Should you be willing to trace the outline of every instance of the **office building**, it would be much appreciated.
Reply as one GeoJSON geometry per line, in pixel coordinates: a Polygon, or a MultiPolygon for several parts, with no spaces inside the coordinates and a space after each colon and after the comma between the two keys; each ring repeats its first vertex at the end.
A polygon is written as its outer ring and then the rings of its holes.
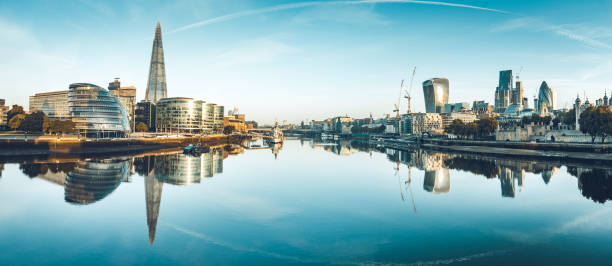
{"type": "Polygon", "coordinates": [[[228,111],[228,115],[224,117],[224,127],[227,126],[233,126],[236,131],[245,132],[246,132],[245,114],[239,114],[238,109],[234,107],[234,110],[232,110],[228,111]]]}
{"type": "Polygon", "coordinates": [[[478,115],[490,113],[494,111],[494,106],[493,106],[488,103],[484,101],[474,101],[472,105],[472,112],[478,115]]]}
{"type": "Polygon", "coordinates": [[[5,101],[4,99],[0,99],[0,129],[4,129],[8,127],[8,120],[7,118],[8,114],[9,109],[10,110],[9,106],[7,106],[5,105],[5,101]]]}
{"type": "Polygon", "coordinates": [[[70,119],[70,113],[68,101],[68,90],[64,90],[62,91],[58,91],[42,93],[38,93],[34,95],[29,97],[29,113],[41,111],[48,116],[51,121],[56,120],[66,120],[70,119]]]}
{"type": "MultiPolygon", "coordinates": [[[[179,97],[174,97],[172,98],[165,98],[157,101],[156,107],[156,123],[155,127],[157,132],[190,133],[201,133],[204,125],[203,120],[204,106],[204,102],[200,100],[194,100],[193,98],[179,97]]],[[[223,122],[221,119],[221,128],[223,122]]]]}
{"type": "Polygon", "coordinates": [[[448,79],[444,78],[433,78],[423,82],[423,89],[425,101],[426,113],[440,113],[444,112],[444,106],[448,103],[449,91],[449,83],[448,79]]]}
{"type": "Polygon", "coordinates": [[[401,127],[403,134],[421,134],[425,133],[432,134],[437,134],[442,133],[443,129],[443,124],[441,115],[437,113],[413,113],[409,114],[402,115],[401,123],[402,123],[401,127]]]}
{"type": "Polygon", "coordinates": [[[129,118],[125,109],[121,104],[118,98],[107,90],[96,85],[87,83],[74,83],[69,86],[68,97],[68,102],[71,120],[76,123],[76,127],[80,135],[88,137],[122,137],[130,132],[129,118]]]}
{"type": "Polygon", "coordinates": [[[457,119],[462,121],[462,122],[466,124],[474,122],[477,120],[477,116],[474,113],[470,112],[453,112],[451,113],[446,113],[440,114],[440,115],[442,119],[442,127],[445,129],[455,120],[457,119]]]}
{"type": "Polygon", "coordinates": [[[467,102],[461,102],[457,103],[448,103],[444,105],[444,112],[442,113],[461,112],[465,112],[470,111],[470,104],[467,102]]]}
{"type": "Polygon", "coordinates": [[[121,87],[118,79],[114,79],[116,80],[110,83],[108,89],[113,95],[117,97],[122,105],[125,109],[128,115],[128,118],[130,122],[130,126],[133,131],[135,128],[135,121],[136,99],[136,87],[132,86],[125,87],[121,87]]]}
{"type": "Polygon", "coordinates": [[[204,122],[203,129],[204,133],[210,134],[214,132],[215,126],[215,116],[214,118],[216,104],[212,103],[206,103],[204,106],[204,119],[203,124],[204,122]]]}
{"type": "Polygon", "coordinates": [[[511,104],[512,92],[512,80],[513,82],[512,70],[503,70],[505,71],[500,71],[499,76],[499,83],[496,88],[495,95],[495,112],[503,112],[511,104]]]}
{"type": "Polygon", "coordinates": [[[165,66],[161,32],[161,24],[158,22],[156,26],[154,42],[153,43],[149,74],[145,98],[145,100],[149,101],[153,103],[157,103],[160,99],[167,98],[167,87],[165,73],[165,66]]]}
{"type": "Polygon", "coordinates": [[[156,115],[156,105],[149,101],[144,100],[139,102],[138,103],[135,112],[135,122],[136,124],[140,122],[144,123],[151,133],[155,131],[156,115]]]}
{"type": "Polygon", "coordinates": [[[218,133],[222,132],[224,123],[224,106],[219,105],[215,105],[213,111],[213,115],[214,119],[213,124],[213,132],[218,133]]]}
{"type": "Polygon", "coordinates": [[[555,107],[555,93],[553,89],[549,87],[547,83],[543,80],[539,89],[537,105],[537,112],[543,115],[545,115],[549,112],[553,111],[555,107]]]}

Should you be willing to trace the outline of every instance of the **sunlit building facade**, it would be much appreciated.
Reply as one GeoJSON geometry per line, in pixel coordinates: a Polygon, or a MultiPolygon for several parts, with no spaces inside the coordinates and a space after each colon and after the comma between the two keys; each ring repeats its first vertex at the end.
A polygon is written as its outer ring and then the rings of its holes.
{"type": "Polygon", "coordinates": [[[113,82],[109,83],[108,89],[112,94],[118,98],[122,105],[125,109],[128,115],[128,118],[130,122],[130,126],[133,131],[135,127],[135,111],[137,106],[136,99],[136,87],[132,86],[125,87],[121,87],[118,79],[113,82]]]}
{"type": "Polygon", "coordinates": [[[224,124],[224,106],[219,105],[215,105],[217,106],[214,106],[213,114],[214,118],[213,124],[214,130],[217,133],[222,132],[224,124]]]}
{"type": "Polygon", "coordinates": [[[5,105],[5,101],[4,99],[0,99],[0,129],[3,129],[7,127],[8,125],[7,117],[8,117],[9,106],[7,106],[5,105]]]}
{"type": "Polygon", "coordinates": [[[42,111],[46,115],[48,116],[51,121],[56,120],[66,120],[70,119],[70,113],[68,99],[69,90],[64,90],[62,91],[56,91],[52,92],[38,93],[32,96],[29,96],[29,111],[30,113],[38,111],[42,111]]]}
{"type": "Polygon", "coordinates": [[[71,118],[75,123],[79,134],[88,137],[122,137],[130,132],[130,125],[127,113],[117,97],[116,97],[107,90],[96,85],[87,83],[75,83],[70,85],[68,93],[68,102],[71,118]]]}
{"type": "Polygon", "coordinates": [[[204,107],[204,114],[203,129],[205,133],[209,133],[209,134],[214,132],[215,125],[214,120],[215,122],[215,108],[217,105],[213,103],[206,103],[204,107]]]}
{"type": "Polygon", "coordinates": [[[171,132],[194,133],[201,133],[203,128],[204,101],[199,100],[194,100],[193,98],[179,97],[175,97],[171,98],[165,98],[158,101],[156,105],[156,125],[155,127],[157,132],[171,132]]]}
{"type": "Polygon", "coordinates": [[[444,112],[444,106],[448,103],[449,91],[449,83],[448,79],[444,78],[433,78],[423,82],[423,89],[425,101],[426,113],[440,113],[444,112]]]}

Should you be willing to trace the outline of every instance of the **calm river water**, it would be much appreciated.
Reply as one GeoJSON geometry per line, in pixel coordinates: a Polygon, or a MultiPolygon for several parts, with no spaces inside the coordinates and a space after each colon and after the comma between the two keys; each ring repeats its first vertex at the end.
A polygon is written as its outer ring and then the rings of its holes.
{"type": "Polygon", "coordinates": [[[311,140],[289,140],[275,149],[244,149],[237,147],[218,147],[198,158],[168,151],[130,157],[94,158],[80,161],[65,159],[58,163],[3,163],[0,182],[0,264],[57,264],[90,265],[126,264],[283,265],[293,264],[386,265],[505,265],[528,264],[573,265],[611,265],[612,251],[612,170],[588,166],[461,155],[422,150],[415,151],[375,150],[347,141],[324,143],[311,140]]]}

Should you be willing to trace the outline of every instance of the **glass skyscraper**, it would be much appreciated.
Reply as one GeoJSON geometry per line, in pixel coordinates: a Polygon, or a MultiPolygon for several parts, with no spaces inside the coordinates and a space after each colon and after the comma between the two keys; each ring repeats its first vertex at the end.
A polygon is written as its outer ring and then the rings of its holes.
{"type": "Polygon", "coordinates": [[[165,72],[164,54],[163,49],[161,31],[161,26],[159,21],[156,26],[155,36],[153,44],[150,65],[149,75],[146,93],[145,100],[149,101],[153,103],[157,103],[160,99],[167,98],[167,92],[165,72]]]}
{"type": "Polygon", "coordinates": [[[449,83],[448,79],[444,78],[432,78],[423,82],[423,89],[425,101],[426,113],[444,113],[444,106],[448,103],[449,89],[449,83]]]}

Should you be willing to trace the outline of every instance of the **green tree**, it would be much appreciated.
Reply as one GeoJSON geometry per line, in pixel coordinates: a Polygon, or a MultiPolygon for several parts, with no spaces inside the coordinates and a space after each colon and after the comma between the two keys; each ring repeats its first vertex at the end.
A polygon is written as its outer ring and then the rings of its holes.
{"type": "Polygon", "coordinates": [[[142,122],[138,122],[136,125],[136,131],[139,132],[147,132],[148,130],[148,128],[146,124],[142,122]]]}
{"type": "Polygon", "coordinates": [[[50,125],[48,117],[41,111],[37,111],[32,113],[25,116],[25,118],[21,124],[20,128],[25,131],[28,132],[46,132],[50,125]]]}
{"type": "Polygon", "coordinates": [[[230,125],[223,127],[223,134],[229,135],[230,134],[235,131],[235,127],[230,125]]]}
{"type": "Polygon", "coordinates": [[[10,129],[15,130],[17,130],[21,125],[25,118],[25,115],[23,114],[17,114],[10,119],[8,124],[10,129]]]}
{"type": "Polygon", "coordinates": [[[16,105],[17,104],[13,105],[11,109],[8,111],[7,116],[7,121],[9,121],[15,116],[21,114],[25,116],[25,112],[22,106],[16,105]]]}
{"type": "Polygon", "coordinates": [[[496,119],[491,117],[486,117],[488,118],[483,118],[479,120],[476,122],[477,128],[477,135],[481,136],[488,136],[495,131],[499,124],[499,123],[496,119]]]}
{"type": "Polygon", "coordinates": [[[68,133],[73,133],[77,131],[75,122],[71,120],[66,120],[61,122],[61,131],[63,134],[68,133]]]}
{"type": "Polygon", "coordinates": [[[606,108],[602,106],[596,108],[590,107],[583,111],[580,115],[579,123],[581,132],[585,133],[590,135],[592,139],[593,144],[597,136],[600,136],[603,144],[608,135],[612,135],[612,112],[606,108]]]}

